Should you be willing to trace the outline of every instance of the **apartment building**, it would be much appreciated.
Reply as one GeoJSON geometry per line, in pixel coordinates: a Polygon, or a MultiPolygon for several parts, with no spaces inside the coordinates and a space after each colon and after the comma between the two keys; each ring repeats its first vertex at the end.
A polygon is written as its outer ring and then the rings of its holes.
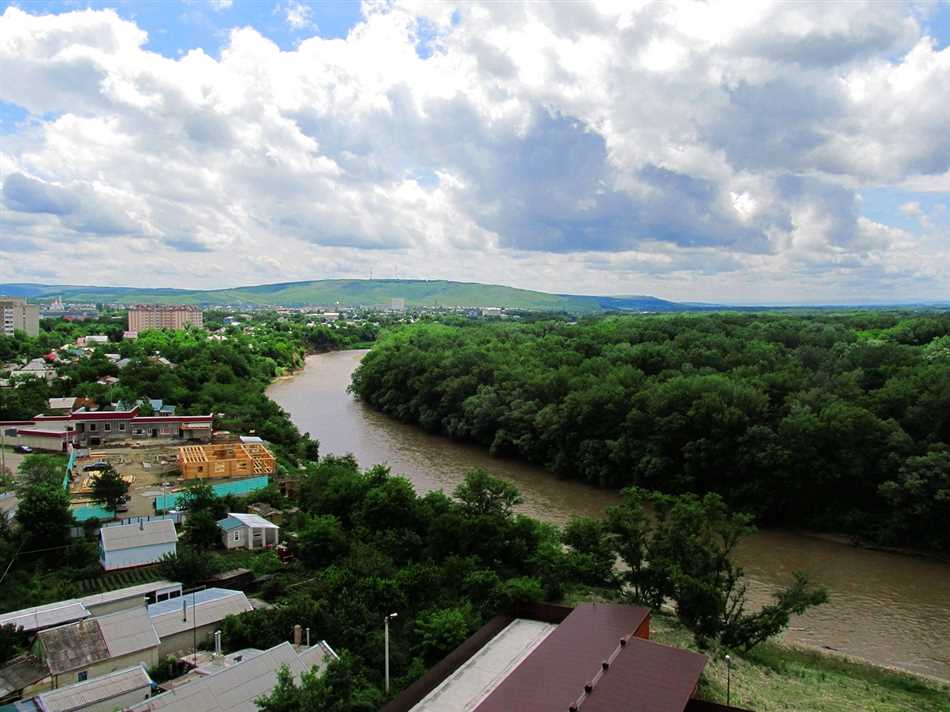
{"type": "Polygon", "coordinates": [[[0,333],[12,337],[15,330],[23,331],[29,336],[39,336],[39,306],[30,304],[20,298],[0,296],[0,333]]]}
{"type": "Polygon", "coordinates": [[[191,305],[138,305],[129,309],[128,316],[128,331],[136,333],[151,329],[169,329],[174,330],[183,329],[189,326],[203,327],[203,313],[198,307],[191,305]]]}

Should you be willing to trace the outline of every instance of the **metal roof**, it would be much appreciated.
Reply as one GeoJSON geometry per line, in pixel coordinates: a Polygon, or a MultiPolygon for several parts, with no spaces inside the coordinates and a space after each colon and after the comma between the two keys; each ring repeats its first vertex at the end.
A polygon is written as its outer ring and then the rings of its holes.
{"type": "Polygon", "coordinates": [[[165,580],[161,580],[86,596],[79,598],[78,602],[88,607],[95,607],[131,598],[138,597],[144,598],[150,594],[168,589],[181,589],[181,584],[165,580]]]}
{"type": "Polygon", "coordinates": [[[58,674],[88,666],[97,662],[158,646],[160,641],[146,609],[142,607],[117,612],[42,631],[38,635],[50,674],[58,674]]]}
{"type": "Polygon", "coordinates": [[[158,635],[146,608],[142,606],[101,616],[96,618],[112,658],[145,649],[158,646],[160,642],[158,635]]]}
{"type": "Polygon", "coordinates": [[[219,525],[226,530],[234,528],[237,526],[243,526],[255,528],[266,528],[279,529],[279,527],[271,522],[256,514],[244,513],[228,513],[228,518],[219,521],[219,525]],[[236,525],[232,522],[238,522],[236,525]]]}
{"type": "Polygon", "coordinates": [[[576,703],[583,712],[625,712],[642,709],[658,712],[681,712],[695,688],[705,662],[705,657],[686,651],[664,652],[672,649],[653,644],[644,649],[632,636],[650,614],[644,608],[611,604],[583,604],[578,606],[506,677],[474,709],[478,712],[548,712],[552,710],[565,710],[576,703]],[[585,685],[594,681],[593,693],[585,697],[585,685]],[[612,700],[614,706],[599,704],[601,698],[612,700]],[[610,669],[602,673],[603,661],[610,661],[610,669]],[[636,666],[644,669],[637,673],[636,666]]]}
{"type": "Polygon", "coordinates": [[[87,667],[92,664],[109,658],[109,651],[97,621],[93,618],[43,631],[37,635],[44,652],[43,656],[51,674],[58,674],[82,667],[87,667]]]}
{"type": "Polygon", "coordinates": [[[235,615],[253,610],[245,594],[240,591],[218,588],[210,588],[198,592],[185,594],[177,598],[148,605],[148,613],[159,636],[163,638],[197,627],[217,623],[229,615],[235,615]]]}
{"type": "Polygon", "coordinates": [[[193,712],[198,709],[207,712],[257,712],[256,699],[271,692],[276,685],[278,670],[285,665],[296,678],[305,672],[304,664],[299,660],[291,645],[285,642],[218,673],[195,680],[129,708],[129,712],[193,712]]]}
{"type": "Polygon", "coordinates": [[[328,643],[324,639],[311,647],[298,651],[298,657],[305,670],[309,671],[316,668],[317,674],[322,673],[331,660],[338,659],[338,656],[328,643]]]}
{"type": "Polygon", "coordinates": [[[178,539],[174,524],[171,520],[155,520],[138,524],[133,524],[107,527],[100,529],[100,534],[103,550],[108,552],[162,544],[176,543],[178,539]]]}
{"type": "Polygon", "coordinates": [[[46,692],[38,696],[40,710],[44,712],[73,712],[94,704],[101,703],[139,689],[148,688],[152,685],[152,680],[142,666],[138,665],[89,680],[46,692]]]}
{"type": "Polygon", "coordinates": [[[31,655],[22,655],[8,662],[0,668],[0,700],[24,689],[48,676],[49,672],[41,660],[31,655]]]}
{"type": "Polygon", "coordinates": [[[68,600],[29,608],[11,612],[0,615],[0,625],[13,624],[25,631],[30,632],[52,627],[88,618],[91,614],[79,600],[68,600]]]}

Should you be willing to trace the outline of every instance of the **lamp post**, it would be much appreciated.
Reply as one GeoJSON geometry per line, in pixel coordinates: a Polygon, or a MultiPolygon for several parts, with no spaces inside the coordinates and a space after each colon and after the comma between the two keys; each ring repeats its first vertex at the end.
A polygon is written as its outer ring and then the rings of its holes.
{"type": "Polygon", "coordinates": [[[727,669],[727,705],[730,705],[731,701],[731,664],[732,660],[730,655],[726,654],[725,658],[727,669]]]}
{"type": "Polygon", "coordinates": [[[385,690],[388,695],[390,689],[390,677],[389,654],[389,620],[398,616],[398,613],[394,612],[384,617],[384,627],[385,631],[384,635],[385,639],[385,690]]]}

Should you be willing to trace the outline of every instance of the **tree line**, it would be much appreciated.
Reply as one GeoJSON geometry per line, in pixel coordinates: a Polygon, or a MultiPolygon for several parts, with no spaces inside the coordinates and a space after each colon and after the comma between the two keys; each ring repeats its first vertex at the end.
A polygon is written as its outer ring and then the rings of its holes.
{"type": "Polygon", "coordinates": [[[579,322],[415,324],[389,331],[373,348],[354,375],[351,389],[366,403],[401,420],[541,465],[555,474],[614,488],[633,486],[670,493],[719,493],[731,507],[752,513],[759,522],[851,532],[880,543],[950,550],[950,400],[950,314],[861,311],[852,313],[652,315],[593,318],[579,322]]]}

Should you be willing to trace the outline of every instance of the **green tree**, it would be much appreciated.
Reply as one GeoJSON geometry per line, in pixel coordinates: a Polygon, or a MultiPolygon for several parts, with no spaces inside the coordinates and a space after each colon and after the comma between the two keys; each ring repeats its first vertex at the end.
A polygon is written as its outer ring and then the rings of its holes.
{"type": "Polygon", "coordinates": [[[25,456],[18,468],[18,487],[22,489],[46,484],[62,486],[65,475],[65,463],[61,456],[39,454],[32,454],[25,456]]]}
{"type": "Polygon", "coordinates": [[[12,624],[0,625],[0,666],[14,657],[28,650],[30,639],[29,635],[21,628],[12,624]]]}
{"type": "Polygon", "coordinates": [[[159,570],[164,578],[174,581],[179,581],[186,587],[193,586],[206,580],[215,574],[220,572],[222,567],[218,557],[208,552],[198,550],[187,545],[178,544],[176,553],[170,553],[163,556],[159,563],[159,570]]]}
{"type": "Polygon", "coordinates": [[[313,710],[324,712],[376,712],[382,701],[382,692],[368,681],[364,665],[360,660],[344,649],[338,659],[330,662],[321,676],[312,671],[303,676],[299,685],[286,667],[282,667],[278,674],[278,682],[271,693],[255,700],[260,712],[309,712],[313,710]]]}
{"type": "Polygon", "coordinates": [[[218,546],[221,540],[221,531],[215,518],[211,511],[203,509],[195,511],[189,511],[186,515],[183,534],[186,542],[195,549],[203,551],[218,546]]]}
{"type": "Polygon", "coordinates": [[[472,515],[489,515],[503,517],[509,517],[514,507],[524,500],[515,486],[491,475],[482,469],[476,468],[467,474],[463,482],[455,489],[455,497],[461,501],[464,513],[472,515]]]}
{"type": "Polygon", "coordinates": [[[335,561],[347,551],[348,546],[346,536],[338,519],[332,515],[321,515],[319,516],[308,516],[298,528],[294,552],[297,557],[314,568],[326,566],[335,561]]]}
{"type": "Polygon", "coordinates": [[[465,640],[477,626],[479,618],[471,604],[435,610],[416,618],[415,631],[417,640],[416,651],[431,665],[439,660],[465,640]]]}
{"type": "Polygon", "coordinates": [[[922,532],[924,539],[923,544],[944,550],[950,549],[950,471],[950,451],[943,449],[930,452],[925,455],[908,458],[901,467],[896,478],[884,482],[879,490],[892,507],[892,522],[896,532],[908,534],[914,531],[922,532]]]}
{"type": "Polygon", "coordinates": [[[107,509],[113,512],[113,516],[117,516],[118,506],[124,502],[129,491],[129,485],[110,464],[101,471],[98,477],[94,479],[92,487],[92,500],[102,505],[107,509]]]}
{"type": "Polygon", "coordinates": [[[69,498],[61,484],[38,484],[30,486],[22,486],[19,491],[19,501],[16,516],[16,522],[26,538],[25,546],[26,550],[43,549],[62,546],[68,543],[70,527],[74,525],[69,498]]]}

